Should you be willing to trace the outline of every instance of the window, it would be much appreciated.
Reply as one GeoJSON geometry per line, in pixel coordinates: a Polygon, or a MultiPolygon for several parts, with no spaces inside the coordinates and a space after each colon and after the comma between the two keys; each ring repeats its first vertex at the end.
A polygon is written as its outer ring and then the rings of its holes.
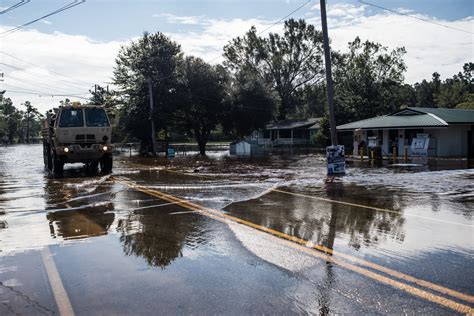
{"type": "Polygon", "coordinates": [[[82,127],[84,124],[83,117],[83,113],[82,109],[65,109],[61,111],[61,114],[59,123],[59,127],[82,127]]]}
{"type": "Polygon", "coordinates": [[[88,108],[90,109],[85,109],[86,125],[90,127],[104,127],[109,126],[109,124],[106,113],[105,113],[104,109],[98,108],[88,108]]]}

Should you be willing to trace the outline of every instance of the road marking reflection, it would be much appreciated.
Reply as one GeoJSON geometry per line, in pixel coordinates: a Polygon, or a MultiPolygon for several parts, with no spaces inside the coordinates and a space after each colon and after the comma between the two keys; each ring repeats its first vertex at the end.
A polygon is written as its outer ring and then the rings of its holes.
{"type": "Polygon", "coordinates": [[[408,284],[400,282],[353,264],[341,260],[337,257],[343,258],[387,274],[392,276],[430,289],[471,303],[474,302],[474,297],[424,280],[419,279],[385,267],[342,253],[334,251],[321,245],[313,245],[309,247],[309,241],[274,230],[218,211],[198,205],[171,195],[136,184],[130,181],[112,177],[111,179],[138,191],[151,195],[172,203],[179,204],[185,208],[222,222],[233,221],[254,229],[280,238],[274,240],[280,240],[284,239],[291,242],[285,244],[304,251],[308,253],[375,280],[424,299],[452,309],[458,312],[472,314],[474,310],[468,306],[423,290],[408,284]]]}

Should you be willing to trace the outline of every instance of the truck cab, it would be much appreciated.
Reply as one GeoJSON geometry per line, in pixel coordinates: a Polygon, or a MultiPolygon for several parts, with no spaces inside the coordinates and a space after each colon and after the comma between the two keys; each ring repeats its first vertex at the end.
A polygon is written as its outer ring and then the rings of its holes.
{"type": "Polygon", "coordinates": [[[43,150],[45,167],[49,170],[56,174],[62,174],[64,163],[84,163],[91,170],[97,170],[100,163],[101,172],[109,174],[112,170],[112,149],[111,140],[112,128],[109,119],[103,106],[91,105],[66,105],[47,112],[43,130],[43,150]]]}

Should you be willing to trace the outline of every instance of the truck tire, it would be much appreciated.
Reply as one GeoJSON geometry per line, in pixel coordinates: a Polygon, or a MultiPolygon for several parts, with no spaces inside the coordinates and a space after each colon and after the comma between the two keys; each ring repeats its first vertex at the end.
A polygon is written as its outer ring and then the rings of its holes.
{"type": "Polygon", "coordinates": [[[53,174],[57,176],[61,176],[63,174],[63,170],[64,164],[63,160],[54,153],[53,152],[52,163],[52,170],[53,174]]]}
{"type": "Polygon", "coordinates": [[[101,172],[105,174],[108,174],[112,172],[113,162],[112,156],[110,155],[105,155],[101,160],[100,162],[101,172]]]}
{"type": "Polygon", "coordinates": [[[49,144],[45,143],[43,145],[43,153],[44,163],[45,169],[50,170],[51,170],[52,163],[51,158],[51,152],[49,144]]]}

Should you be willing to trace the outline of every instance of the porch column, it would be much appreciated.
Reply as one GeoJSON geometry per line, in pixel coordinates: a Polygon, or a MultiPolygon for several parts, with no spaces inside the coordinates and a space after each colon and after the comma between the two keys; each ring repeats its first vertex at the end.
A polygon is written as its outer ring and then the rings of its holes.
{"type": "Polygon", "coordinates": [[[388,155],[389,155],[389,130],[385,129],[383,130],[382,141],[382,148],[383,154],[388,155]]]}
{"type": "Polygon", "coordinates": [[[405,130],[403,129],[399,129],[398,132],[397,145],[398,143],[397,154],[399,156],[403,156],[404,152],[404,146],[405,134],[405,130]]]}

